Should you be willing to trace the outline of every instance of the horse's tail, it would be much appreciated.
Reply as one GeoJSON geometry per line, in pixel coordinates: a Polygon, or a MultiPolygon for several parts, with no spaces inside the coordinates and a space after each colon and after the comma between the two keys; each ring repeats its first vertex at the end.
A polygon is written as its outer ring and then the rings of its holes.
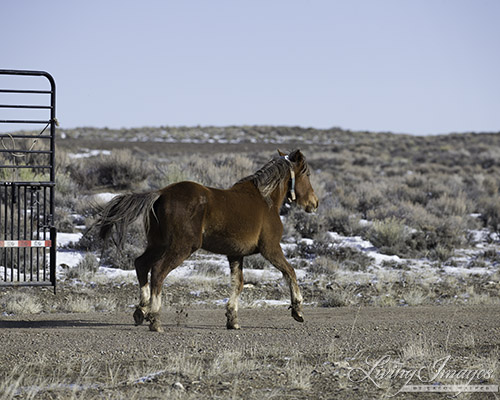
{"type": "Polygon", "coordinates": [[[114,225],[117,232],[117,241],[120,246],[122,244],[127,229],[131,223],[141,216],[144,217],[146,232],[150,224],[150,211],[156,201],[160,196],[160,191],[150,191],[152,192],[125,194],[117,196],[107,203],[101,211],[100,216],[95,225],[99,228],[99,237],[105,241],[109,236],[114,225]]]}

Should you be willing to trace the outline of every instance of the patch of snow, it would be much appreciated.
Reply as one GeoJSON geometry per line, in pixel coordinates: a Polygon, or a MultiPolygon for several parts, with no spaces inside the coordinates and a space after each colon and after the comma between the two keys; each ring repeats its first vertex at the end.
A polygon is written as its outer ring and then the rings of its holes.
{"type": "Polygon", "coordinates": [[[223,306],[227,304],[229,300],[229,298],[226,298],[222,299],[214,300],[213,303],[219,306],[223,306]]]}
{"type": "Polygon", "coordinates": [[[110,279],[115,280],[119,278],[129,279],[131,278],[135,279],[136,275],[136,274],[135,270],[126,270],[115,268],[105,267],[101,266],[100,268],[99,266],[97,273],[100,274],[104,275],[110,279]]]}
{"type": "Polygon", "coordinates": [[[78,264],[83,258],[83,253],[81,252],[75,251],[59,250],[56,257],[58,266],[59,265],[64,264],[69,267],[76,267],[78,264]]]}
{"type": "Polygon", "coordinates": [[[335,244],[335,247],[348,247],[356,249],[362,252],[368,256],[374,259],[375,266],[381,266],[385,262],[392,262],[401,263],[405,261],[398,256],[394,255],[387,255],[379,253],[378,249],[370,242],[366,240],[359,236],[354,236],[350,237],[342,236],[335,232],[329,232],[330,237],[332,238],[335,244]]]}
{"type": "Polygon", "coordinates": [[[491,270],[487,268],[475,267],[470,268],[462,267],[448,266],[444,266],[443,269],[447,274],[454,275],[462,276],[465,275],[486,275],[491,273],[492,271],[491,270]]]}
{"type": "Polygon", "coordinates": [[[264,299],[262,300],[255,300],[252,304],[253,306],[262,307],[269,307],[287,306],[290,304],[290,300],[278,300],[268,299],[264,299]]]}
{"type": "Polygon", "coordinates": [[[76,243],[80,240],[83,235],[82,233],[66,233],[58,232],[57,235],[57,244],[58,248],[65,247],[69,246],[72,243],[76,243]]]}
{"type": "Polygon", "coordinates": [[[106,150],[87,150],[86,152],[80,153],[70,153],[68,154],[69,158],[73,159],[77,159],[88,158],[100,155],[110,155],[112,151],[106,150]]]}

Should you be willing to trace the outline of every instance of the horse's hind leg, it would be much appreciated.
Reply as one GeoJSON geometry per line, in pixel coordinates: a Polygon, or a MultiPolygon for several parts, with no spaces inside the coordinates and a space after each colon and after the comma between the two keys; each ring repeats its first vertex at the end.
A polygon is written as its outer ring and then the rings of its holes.
{"type": "Polygon", "coordinates": [[[191,249],[188,250],[175,252],[170,250],[165,255],[160,263],[155,263],[151,271],[151,296],[150,300],[149,311],[146,315],[146,319],[150,322],[150,331],[163,332],[159,318],[161,303],[162,288],[164,280],[169,273],[183,262],[192,253],[191,249]]]}
{"type": "Polygon", "coordinates": [[[148,247],[144,253],[135,260],[135,266],[140,288],[140,298],[139,303],[133,315],[136,327],[144,322],[145,314],[147,316],[150,299],[150,286],[148,282],[148,275],[154,264],[160,262],[163,251],[159,248],[152,248],[148,247]]]}
{"type": "Polygon", "coordinates": [[[226,313],[227,321],[227,329],[240,329],[238,318],[238,304],[239,296],[243,288],[243,257],[235,258],[228,257],[231,273],[231,295],[227,304],[227,309],[226,313]]]}

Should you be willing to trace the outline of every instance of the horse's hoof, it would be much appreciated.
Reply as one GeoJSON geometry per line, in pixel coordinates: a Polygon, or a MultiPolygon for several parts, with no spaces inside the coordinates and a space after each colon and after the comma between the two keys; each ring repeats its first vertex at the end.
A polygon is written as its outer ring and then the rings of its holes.
{"type": "Polygon", "coordinates": [[[160,326],[149,325],[151,326],[149,328],[151,332],[157,332],[161,333],[164,332],[164,329],[160,326]]]}
{"type": "Polygon", "coordinates": [[[226,326],[226,327],[228,327],[226,328],[232,330],[230,329],[238,330],[240,329],[240,325],[237,323],[230,323],[228,322],[226,326]]]}
{"type": "Polygon", "coordinates": [[[161,325],[159,321],[155,320],[156,321],[151,322],[149,327],[150,331],[155,332],[164,332],[164,330],[161,325]]]}
{"type": "Polygon", "coordinates": [[[145,318],[143,310],[141,308],[137,307],[133,315],[134,320],[135,322],[135,326],[138,326],[143,324],[145,318]]]}
{"type": "Polygon", "coordinates": [[[302,313],[298,311],[293,308],[292,309],[292,316],[296,321],[300,322],[304,322],[304,319],[302,313]]]}

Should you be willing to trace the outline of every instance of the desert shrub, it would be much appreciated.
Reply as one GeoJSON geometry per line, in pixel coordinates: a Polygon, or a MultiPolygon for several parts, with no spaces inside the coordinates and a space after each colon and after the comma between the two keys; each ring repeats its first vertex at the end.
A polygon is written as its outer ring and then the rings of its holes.
{"type": "Polygon", "coordinates": [[[459,247],[463,245],[465,241],[465,232],[467,225],[466,219],[458,216],[451,216],[453,217],[445,218],[441,219],[438,224],[435,231],[436,237],[435,246],[427,246],[433,248],[439,245],[446,247],[451,248],[459,247]]]}
{"type": "Polygon", "coordinates": [[[487,194],[491,196],[497,196],[500,190],[500,185],[498,180],[491,176],[486,176],[482,182],[482,185],[487,194]]]}
{"type": "Polygon", "coordinates": [[[438,217],[428,211],[425,207],[418,203],[414,203],[406,201],[398,204],[397,207],[397,213],[393,214],[393,216],[398,218],[404,222],[408,226],[415,229],[425,230],[427,226],[428,227],[437,225],[438,217]]]}
{"type": "Polygon", "coordinates": [[[366,219],[369,211],[380,208],[385,202],[385,197],[383,194],[383,189],[379,183],[364,183],[358,190],[357,196],[358,198],[356,208],[357,211],[361,213],[362,217],[366,219]]]}
{"type": "Polygon", "coordinates": [[[244,268],[257,269],[264,269],[264,267],[270,265],[270,264],[264,257],[259,254],[255,254],[257,255],[248,256],[244,258],[244,268]]]}
{"type": "Polygon", "coordinates": [[[78,263],[76,267],[69,269],[66,275],[67,279],[87,279],[92,277],[98,270],[99,264],[97,257],[92,253],[86,253],[83,259],[78,263]]]}
{"type": "Polygon", "coordinates": [[[198,262],[195,271],[196,275],[200,275],[208,277],[220,277],[224,275],[224,270],[226,266],[222,266],[218,263],[210,262],[204,261],[206,262],[198,262]]]}
{"type": "Polygon", "coordinates": [[[404,183],[410,188],[422,189],[425,185],[426,180],[424,176],[421,174],[409,173],[408,172],[404,178],[404,183]]]}
{"type": "Polygon", "coordinates": [[[406,254],[408,247],[408,242],[411,237],[408,227],[406,227],[402,221],[396,218],[392,217],[381,221],[375,221],[368,231],[368,237],[371,242],[383,252],[389,254],[406,254]]]}
{"type": "Polygon", "coordinates": [[[138,184],[144,181],[150,175],[151,169],[147,163],[141,160],[129,150],[119,150],[111,152],[111,155],[103,155],[81,160],[72,165],[70,169],[72,178],[81,186],[86,189],[90,189],[103,186],[118,189],[136,189],[138,184]]]}
{"type": "Polygon", "coordinates": [[[419,204],[426,205],[430,197],[430,193],[426,187],[413,187],[403,183],[397,183],[393,182],[393,183],[389,185],[386,194],[387,198],[390,199],[391,204],[395,205],[401,202],[409,202],[413,204],[419,204]]]}
{"type": "MultiPolygon", "coordinates": [[[[289,218],[284,218],[283,220],[282,218],[283,224],[283,232],[282,241],[287,242],[293,242],[297,241],[301,239],[300,233],[296,230],[294,225],[294,221],[289,218]]],[[[288,214],[289,210],[287,210],[288,214]]]]}
{"type": "Polygon", "coordinates": [[[111,267],[126,270],[133,270],[135,267],[134,262],[137,257],[143,253],[145,246],[138,246],[127,241],[121,246],[123,247],[118,247],[114,245],[110,245],[105,248],[102,254],[102,263],[111,267]]]}
{"type": "Polygon", "coordinates": [[[331,258],[340,264],[341,268],[346,270],[355,271],[366,271],[369,266],[374,262],[373,258],[367,255],[361,251],[348,247],[337,247],[332,251],[331,258]]]}
{"type": "Polygon", "coordinates": [[[222,188],[228,188],[241,179],[255,172],[253,160],[241,154],[231,155],[222,154],[214,157],[207,163],[207,160],[199,157],[191,157],[187,167],[192,173],[195,180],[205,185],[222,188]]]}
{"type": "Polygon", "coordinates": [[[449,247],[438,244],[435,248],[430,251],[429,256],[430,259],[442,261],[443,262],[447,260],[451,257],[453,253],[451,249],[449,247]]]}
{"type": "Polygon", "coordinates": [[[319,275],[331,275],[335,273],[339,268],[338,263],[329,257],[324,256],[316,257],[309,267],[309,272],[319,275]]]}
{"type": "Polygon", "coordinates": [[[69,212],[69,210],[65,208],[59,208],[55,216],[55,226],[58,232],[61,232],[70,233],[74,232],[75,228],[73,221],[73,218],[69,212]]]}
{"type": "MultiPolygon", "coordinates": [[[[325,233],[317,235],[312,243],[306,242],[300,242],[298,246],[299,252],[303,257],[308,258],[321,259],[321,257],[329,259],[332,263],[336,263],[340,268],[353,271],[365,271],[368,267],[373,262],[373,258],[354,248],[336,246],[329,235],[325,233]]],[[[320,267],[327,262],[323,260],[320,264],[320,267]]]]}
{"type": "Polygon", "coordinates": [[[323,215],[318,213],[314,214],[307,213],[298,207],[292,206],[288,215],[287,223],[290,224],[299,235],[304,238],[313,238],[315,235],[324,231],[324,219],[323,215]]]}
{"type": "MultiPolygon", "coordinates": [[[[334,204],[340,206],[349,211],[356,214],[355,206],[357,203],[357,198],[351,185],[339,181],[335,181],[331,189],[331,199],[334,204]]],[[[320,205],[321,209],[325,209],[324,205],[320,205]]]]}
{"type": "Polygon", "coordinates": [[[352,236],[358,234],[361,230],[359,223],[359,217],[343,207],[342,205],[333,206],[326,205],[324,213],[325,223],[325,230],[336,232],[340,234],[352,236]]]}
{"type": "Polygon", "coordinates": [[[326,182],[333,180],[333,176],[325,171],[318,171],[320,172],[313,171],[310,177],[310,182],[313,189],[315,193],[319,200],[319,204],[322,206],[325,201],[330,195],[326,187],[326,182]]]}
{"type": "Polygon", "coordinates": [[[152,188],[161,188],[173,183],[189,180],[193,179],[188,171],[184,170],[180,164],[176,163],[168,162],[170,163],[161,163],[157,165],[156,176],[152,180],[151,184],[152,188]]]}
{"type": "Polygon", "coordinates": [[[333,244],[330,235],[325,232],[314,236],[314,240],[306,239],[308,240],[301,240],[298,244],[296,249],[296,253],[300,256],[307,258],[313,258],[317,256],[325,255],[329,255],[333,246],[333,244]]]}
{"type": "Polygon", "coordinates": [[[65,173],[57,173],[55,177],[56,184],[55,197],[55,205],[57,208],[74,209],[77,198],[78,197],[74,195],[77,193],[77,186],[69,174],[65,173]]]}
{"type": "Polygon", "coordinates": [[[497,233],[500,233],[500,198],[489,198],[483,200],[480,205],[480,210],[481,214],[480,218],[485,226],[497,233]]]}
{"type": "Polygon", "coordinates": [[[429,202],[426,208],[433,213],[439,216],[462,216],[466,214],[469,207],[468,202],[463,192],[461,192],[456,195],[445,194],[437,199],[434,199],[429,202]]]}

